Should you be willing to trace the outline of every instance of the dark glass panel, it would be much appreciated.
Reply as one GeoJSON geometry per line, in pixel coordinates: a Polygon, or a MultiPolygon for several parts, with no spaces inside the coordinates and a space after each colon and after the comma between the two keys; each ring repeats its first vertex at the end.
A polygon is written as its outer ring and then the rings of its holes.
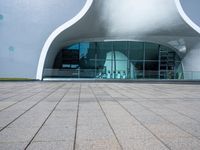
{"type": "Polygon", "coordinates": [[[173,78],[181,79],[183,78],[182,69],[182,65],[180,61],[180,57],[176,53],[175,51],[167,47],[158,45],[158,44],[139,42],[116,41],[114,42],[83,42],[71,45],[61,50],[58,53],[54,62],[53,71],[48,69],[44,71],[47,75],[46,76],[60,77],[75,78],[92,78],[115,79],[144,79],[142,78],[150,79],[175,79],[173,78]]]}
{"type": "Polygon", "coordinates": [[[112,52],[113,46],[112,42],[96,42],[95,45],[96,43],[96,47],[97,57],[95,58],[100,59],[104,59],[102,60],[109,59],[107,55],[109,52],[112,52]]]}
{"type": "Polygon", "coordinates": [[[140,42],[129,42],[129,59],[132,60],[143,60],[144,58],[144,43],[140,42]]]}
{"type": "Polygon", "coordinates": [[[139,79],[143,78],[144,66],[143,68],[144,64],[143,61],[130,61],[130,66],[129,64],[130,68],[130,78],[133,79],[139,79]]]}
{"type": "Polygon", "coordinates": [[[128,59],[128,48],[129,42],[121,41],[117,41],[119,42],[113,42],[113,51],[115,52],[119,52],[126,56],[128,59]]]}
{"type": "Polygon", "coordinates": [[[150,43],[145,43],[145,60],[156,60],[160,59],[158,58],[159,56],[159,45],[150,43]]]}
{"type": "Polygon", "coordinates": [[[159,68],[158,70],[159,62],[157,61],[145,61],[145,78],[155,79],[159,78],[159,68]]]}

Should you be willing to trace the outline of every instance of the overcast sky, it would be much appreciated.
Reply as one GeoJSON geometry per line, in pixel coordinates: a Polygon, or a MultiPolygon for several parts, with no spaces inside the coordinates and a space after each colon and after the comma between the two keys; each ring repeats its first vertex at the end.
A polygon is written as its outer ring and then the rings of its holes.
{"type": "Polygon", "coordinates": [[[200,0],[181,0],[182,4],[183,7],[188,16],[197,24],[200,26],[200,0]]]}

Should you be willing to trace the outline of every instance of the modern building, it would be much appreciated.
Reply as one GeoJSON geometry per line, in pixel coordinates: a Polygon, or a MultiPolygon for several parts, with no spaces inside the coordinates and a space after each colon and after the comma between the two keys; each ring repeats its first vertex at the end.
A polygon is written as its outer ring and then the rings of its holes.
{"type": "Polygon", "coordinates": [[[54,0],[48,1],[32,0],[28,1],[22,0],[1,0],[0,5],[0,77],[11,77],[32,78],[41,80],[48,78],[81,79],[79,78],[96,79],[179,79],[200,79],[200,28],[187,16],[182,7],[181,0],[125,0],[121,1],[113,0],[54,0]]]}

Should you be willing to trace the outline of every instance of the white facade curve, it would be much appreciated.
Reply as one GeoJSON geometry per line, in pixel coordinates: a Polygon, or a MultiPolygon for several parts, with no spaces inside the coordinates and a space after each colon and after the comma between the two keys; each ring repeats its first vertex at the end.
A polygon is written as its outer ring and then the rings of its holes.
{"type": "MultiPolygon", "coordinates": [[[[200,28],[192,20],[198,22],[198,1],[176,0],[125,0],[121,1],[111,0],[58,0],[45,1],[37,0],[0,0],[0,42],[0,78],[24,78],[37,79],[41,80],[48,77],[51,72],[67,71],[68,67],[58,67],[66,64],[63,57],[58,58],[56,57],[71,45],[88,43],[89,47],[85,51],[84,59],[92,55],[92,44],[109,44],[129,43],[129,51],[133,52],[131,44],[136,45],[141,42],[144,46],[144,58],[133,59],[129,54],[124,54],[125,46],[120,50],[115,47],[117,58],[126,60],[124,56],[128,58],[127,62],[139,60],[143,62],[143,69],[145,68],[146,54],[146,50],[149,50],[148,44],[152,44],[161,48],[154,48],[155,51],[161,51],[164,46],[176,55],[178,59],[176,59],[178,66],[182,66],[181,70],[184,75],[185,79],[190,79],[189,72],[194,72],[193,79],[200,79],[200,58],[200,35],[200,28]],[[57,60],[63,60],[62,65],[57,60]],[[190,12],[189,14],[190,9],[195,9],[190,12]],[[186,6],[187,3],[190,5],[186,6]]],[[[132,62],[132,67],[126,68],[127,73],[132,70],[138,71],[142,67],[138,67],[137,64],[132,62]]],[[[83,67],[80,63],[77,70],[90,68],[95,70],[95,67],[87,66],[83,67]]],[[[109,68],[109,61],[108,61],[100,66],[109,68]]],[[[80,62],[83,55],[82,50],[78,49],[80,57],[79,58],[80,62]]],[[[101,52],[103,52],[113,55],[113,52],[105,52],[102,47],[101,52]]],[[[114,65],[121,66],[118,62],[113,62],[114,65]]],[[[139,51],[137,53],[134,49],[134,56],[138,55],[139,51]]],[[[156,68],[149,68],[149,70],[156,71],[156,68]]],[[[71,78],[68,76],[63,76],[63,78],[71,78]]],[[[105,54],[103,54],[103,59],[106,59],[105,54]]],[[[98,57],[95,62],[100,61],[98,57]]],[[[120,71],[123,67],[118,67],[120,71]]],[[[131,77],[135,73],[132,71],[131,77]]],[[[145,72],[143,77],[145,80],[145,72]]],[[[149,61],[154,60],[150,58],[149,61]]]]}
{"type": "Polygon", "coordinates": [[[200,35],[199,37],[200,28],[189,19],[181,7],[180,0],[148,0],[150,1],[142,0],[126,0],[122,1],[110,0],[88,0],[82,10],[77,16],[54,31],[47,40],[42,50],[37,72],[37,79],[41,80],[44,67],[51,67],[57,53],[61,48],[69,44],[81,41],[107,41],[111,40],[144,41],[159,43],[175,49],[182,59],[184,71],[200,71],[200,66],[198,65],[200,62],[200,35]]]}
{"type": "Polygon", "coordinates": [[[42,74],[43,70],[46,57],[49,49],[52,43],[55,39],[60,34],[65,30],[72,26],[73,25],[83,17],[87,12],[89,8],[90,8],[93,1],[94,0],[87,0],[86,4],[85,5],[81,11],[73,18],[69,21],[64,24],[55,30],[49,37],[45,43],[41,53],[38,65],[36,78],[41,80],[42,78],[42,74]]]}
{"type": "Polygon", "coordinates": [[[195,30],[199,33],[200,33],[200,27],[193,22],[187,15],[184,11],[181,4],[180,0],[175,0],[177,8],[181,16],[185,21],[187,23],[195,30]]]}

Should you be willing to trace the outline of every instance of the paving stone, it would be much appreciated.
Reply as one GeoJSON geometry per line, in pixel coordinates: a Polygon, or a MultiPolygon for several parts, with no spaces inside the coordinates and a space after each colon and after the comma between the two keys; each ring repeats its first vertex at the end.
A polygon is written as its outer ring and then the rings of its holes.
{"type": "Polygon", "coordinates": [[[121,149],[120,144],[124,149],[149,150],[163,150],[167,149],[166,144],[170,149],[179,150],[186,150],[190,149],[199,150],[200,144],[200,97],[199,93],[200,89],[200,85],[188,84],[166,84],[122,83],[106,83],[52,82],[4,82],[0,84],[0,115],[0,130],[5,126],[11,122],[13,122],[0,132],[0,149],[4,150],[11,149],[24,149],[36,133],[36,135],[28,147],[28,149],[55,150],[72,149],[75,142],[76,149],[87,150],[95,149],[112,150],[121,149]],[[79,111],[77,120],[77,113],[79,97],[80,97],[79,111]],[[61,101],[52,113],[52,110],[60,99],[61,101]],[[76,140],[74,141],[75,132],[76,130],[76,140]],[[97,99],[98,97],[101,107],[99,105],[97,99]],[[39,103],[34,106],[38,101],[39,103]]]}
{"type": "Polygon", "coordinates": [[[6,142],[4,143],[0,142],[0,149],[3,150],[23,150],[25,148],[28,143],[29,142],[10,142],[12,143],[6,142]]]}
{"type": "Polygon", "coordinates": [[[5,108],[15,103],[16,102],[0,102],[0,111],[5,108]]]}
{"type": "Polygon", "coordinates": [[[120,147],[112,131],[109,126],[109,125],[104,116],[97,102],[93,102],[92,104],[91,102],[89,107],[87,103],[80,103],[79,118],[77,132],[77,137],[76,148],[79,149],[111,149],[109,150],[116,149],[120,149],[120,147]]]}
{"type": "Polygon", "coordinates": [[[31,143],[31,144],[28,148],[28,150],[73,150],[73,143],[71,143],[73,142],[69,143],[66,141],[57,141],[51,142],[47,141],[49,142],[35,142],[31,143]]]}
{"type": "Polygon", "coordinates": [[[37,116],[30,116],[32,117],[28,116],[25,115],[21,117],[11,124],[10,124],[9,128],[19,128],[17,127],[24,128],[31,128],[40,127],[46,118],[46,116],[41,116],[43,115],[37,116]]]}
{"type": "Polygon", "coordinates": [[[98,138],[85,140],[81,140],[81,141],[77,143],[76,148],[78,150],[121,150],[121,149],[117,143],[116,144],[116,139],[114,138],[103,138],[103,137],[99,139],[98,138]]]}
{"type": "Polygon", "coordinates": [[[176,137],[172,138],[166,138],[165,141],[170,148],[176,150],[199,150],[200,146],[200,144],[199,140],[198,140],[195,138],[189,137],[191,138],[183,137],[176,137]]]}
{"type": "Polygon", "coordinates": [[[75,123],[76,119],[75,115],[70,115],[72,116],[67,117],[69,116],[57,117],[50,117],[44,125],[44,126],[51,127],[55,127],[62,128],[60,127],[66,128],[74,126],[75,128],[75,123]]]}
{"type": "Polygon", "coordinates": [[[116,134],[116,135],[121,143],[123,148],[126,149],[134,148],[139,149],[167,149],[167,147],[166,147],[157,139],[143,126],[135,119],[124,110],[118,103],[114,102],[101,102],[101,104],[116,134]],[[155,147],[154,145],[155,143],[155,147]]]}
{"type": "Polygon", "coordinates": [[[159,141],[154,139],[155,138],[137,138],[135,139],[129,139],[123,140],[125,141],[121,144],[124,146],[124,149],[129,150],[129,149],[142,150],[168,150],[168,148],[159,141]]]}
{"type": "Polygon", "coordinates": [[[75,126],[73,127],[67,127],[63,128],[62,126],[62,128],[56,127],[43,127],[37,135],[34,140],[35,141],[47,142],[49,141],[53,142],[51,141],[59,141],[68,140],[72,142],[73,142],[74,138],[75,130],[75,126]]]}
{"type": "Polygon", "coordinates": [[[1,143],[10,142],[8,143],[13,142],[26,142],[30,140],[31,140],[31,139],[36,132],[37,130],[37,128],[6,128],[6,129],[0,132],[0,141],[1,143]]]}

